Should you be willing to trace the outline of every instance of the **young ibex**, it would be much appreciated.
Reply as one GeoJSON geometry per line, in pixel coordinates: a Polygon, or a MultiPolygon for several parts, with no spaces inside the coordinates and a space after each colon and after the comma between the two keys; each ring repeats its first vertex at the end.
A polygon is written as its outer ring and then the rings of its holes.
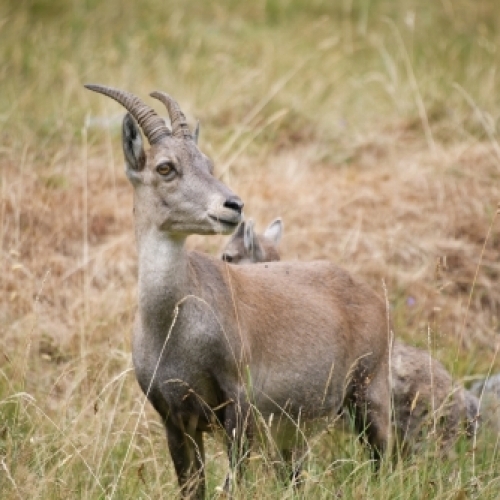
{"type": "Polygon", "coordinates": [[[277,218],[269,224],[265,231],[261,235],[254,232],[254,221],[251,219],[242,221],[225,246],[221,257],[223,261],[235,264],[242,264],[262,262],[280,261],[280,256],[277,247],[281,238],[283,230],[283,223],[281,218],[277,218]]]}
{"type": "MultiPolygon", "coordinates": [[[[391,372],[393,412],[392,419],[397,439],[403,450],[408,450],[415,447],[419,437],[426,431],[435,431],[439,437],[443,448],[448,448],[465,424],[467,434],[472,435],[478,416],[479,400],[473,393],[454,383],[451,376],[441,363],[429,356],[428,351],[410,346],[396,339],[393,343],[391,372]]],[[[254,263],[280,260],[280,254],[276,244],[265,234],[255,234],[253,221],[243,221],[223,248],[222,255],[223,260],[230,256],[231,262],[240,263],[254,263]],[[266,252],[255,252],[254,249],[265,245],[266,252]]],[[[282,235],[282,223],[280,218],[280,224],[279,239],[282,235]]],[[[500,388],[500,375],[495,381],[500,388]]]]}
{"type": "Polygon", "coordinates": [[[205,490],[203,432],[211,431],[215,423],[220,423],[226,431],[231,468],[240,463],[243,437],[251,439],[254,426],[261,420],[270,423],[270,430],[283,456],[289,457],[298,437],[329,416],[335,417],[344,405],[353,410],[358,431],[364,433],[376,459],[386,447],[390,425],[389,415],[388,332],[385,304],[372,290],[329,262],[277,263],[248,266],[234,266],[202,253],[186,251],[184,242],[189,234],[230,234],[240,222],[243,203],[230,189],[213,176],[213,163],[199,150],[176,101],[161,91],[150,95],[164,102],[170,116],[172,131],[151,107],[130,93],[98,85],[86,85],[89,89],[113,98],[129,110],[123,121],[123,146],[127,175],[134,189],[134,214],[138,256],[139,305],[134,327],[133,360],[138,383],[164,421],[170,451],[183,495],[203,499],[205,490]],[[152,147],[145,152],[137,121],[152,147]]]}
{"type": "Polygon", "coordinates": [[[476,381],[471,387],[470,392],[479,398],[480,404],[481,424],[486,427],[492,429],[498,433],[500,432],[500,373],[496,373],[476,381]]]}
{"type": "Polygon", "coordinates": [[[393,423],[403,450],[414,449],[422,435],[433,434],[439,439],[441,447],[446,451],[451,446],[462,430],[466,430],[466,435],[471,436],[475,433],[479,410],[478,398],[458,384],[454,383],[450,374],[439,361],[431,357],[428,351],[407,345],[400,341],[395,341],[392,353],[392,374],[393,423]]]}

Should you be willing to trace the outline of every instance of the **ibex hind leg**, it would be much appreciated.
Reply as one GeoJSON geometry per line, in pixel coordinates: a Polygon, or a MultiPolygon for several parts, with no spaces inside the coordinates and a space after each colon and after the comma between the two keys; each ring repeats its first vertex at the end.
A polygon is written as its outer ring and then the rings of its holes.
{"type": "Polygon", "coordinates": [[[387,374],[387,370],[383,367],[377,374],[371,382],[366,386],[356,388],[355,392],[357,396],[348,405],[350,411],[354,418],[354,426],[355,430],[363,441],[368,445],[375,470],[379,470],[380,460],[388,447],[390,434],[390,397],[389,382],[387,374]]]}
{"type": "Polygon", "coordinates": [[[366,425],[365,431],[367,440],[370,447],[371,455],[374,460],[374,466],[377,471],[380,465],[380,460],[383,455],[387,451],[390,444],[391,423],[390,416],[390,386],[387,366],[385,364],[379,368],[378,372],[366,389],[366,425]]]}
{"type": "Polygon", "coordinates": [[[173,461],[181,491],[182,497],[197,500],[204,500],[205,496],[205,471],[204,469],[205,457],[202,432],[196,429],[196,425],[197,421],[192,420],[185,425],[181,421],[179,426],[169,419],[165,424],[169,449],[173,461]]]}

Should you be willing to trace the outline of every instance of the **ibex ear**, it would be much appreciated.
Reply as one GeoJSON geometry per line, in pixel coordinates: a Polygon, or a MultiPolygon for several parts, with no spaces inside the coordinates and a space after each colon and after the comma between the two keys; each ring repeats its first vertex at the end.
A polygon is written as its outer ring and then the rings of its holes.
{"type": "Polygon", "coordinates": [[[244,228],[243,242],[246,253],[252,254],[255,246],[254,222],[254,220],[250,219],[246,221],[244,228]]]}
{"type": "Polygon", "coordinates": [[[200,131],[200,124],[198,120],[196,126],[193,136],[193,137],[195,144],[198,144],[199,135],[200,131]]]}
{"type": "Polygon", "coordinates": [[[139,127],[131,115],[128,112],[123,119],[122,130],[122,143],[126,165],[126,173],[131,182],[138,181],[140,178],[136,174],[144,169],[146,159],[143,145],[143,139],[139,127]]]}
{"type": "Polygon", "coordinates": [[[272,222],[270,224],[266,229],[263,234],[266,238],[270,240],[277,245],[280,241],[282,236],[283,230],[283,223],[281,218],[277,218],[272,222]]]}
{"type": "Polygon", "coordinates": [[[240,239],[243,239],[245,231],[245,220],[243,220],[237,227],[230,239],[232,241],[240,239]]]}

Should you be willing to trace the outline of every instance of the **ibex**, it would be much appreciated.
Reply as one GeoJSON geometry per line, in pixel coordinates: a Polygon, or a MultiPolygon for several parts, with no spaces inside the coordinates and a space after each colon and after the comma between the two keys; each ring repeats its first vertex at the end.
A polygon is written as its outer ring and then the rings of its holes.
{"type": "MultiPolygon", "coordinates": [[[[396,339],[393,345],[391,364],[391,382],[393,410],[392,419],[396,437],[403,451],[414,449],[420,437],[425,430],[435,432],[440,437],[442,448],[448,448],[465,424],[467,434],[471,435],[475,428],[479,410],[479,400],[473,393],[454,383],[451,376],[441,363],[429,355],[428,351],[410,346],[396,339]]],[[[277,245],[269,238],[254,232],[253,220],[243,221],[224,247],[222,253],[222,259],[226,261],[229,255],[232,263],[249,263],[268,262],[280,260],[280,255],[277,245]],[[254,249],[265,245],[266,252],[255,252],[254,249]]],[[[489,384],[498,390],[500,375],[489,384]]],[[[479,393],[482,386],[476,384],[471,391],[479,393]]],[[[339,423],[345,426],[346,422],[340,419],[339,423]]],[[[282,224],[278,235],[282,237],[282,224]]]]}
{"type": "Polygon", "coordinates": [[[277,247],[281,238],[283,230],[283,223],[280,217],[271,222],[264,232],[259,235],[254,231],[254,221],[251,219],[242,221],[230,239],[226,244],[223,251],[222,256],[223,261],[235,264],[242,264],[260,262],[268,262],[280,260],[279,252],[277,247]]]}
{"type": "Polygon", "coordinates": [[[473,394],[454,382],[450,374],[439,361],[431,357],[428,351],[407,345],[400,341],[395,341],[393,346],[391,372],[392,377],[393,423],[403,450],[415,449],[422,434],[433,433],[440,441],[441,447],[445,450],[449,448],[464,427],[467,435],[472,436],[476,429],[479,410],[479,401],[473,394]]]}
{"type": "Polygon", "coordinates": [[[500,432],[500,373],[496,373],[476,381],[471,387],[470,392],[479,398],[480,403],[481,423],[482,425],[487,426],[498,433],[500,432]]]}
{"type": "Polygon", "coordinates": [[[230,234],[242,219],[243,201],[213,175],[214,165],[199,149],[177,102],[162,91],[150,94],[165,105],[170,116],[171,130],[154,110],[133,94],[101,85],[86,85],[89,89],[113,98],[128,110],[123,122],[122,139],[127,176],[133,186],[135,230],[138,250],[138,307],[133,336],[133,361],[138,382],[165,424],[169,449],[177,475],[182,495],[202,499],[205,493],[203,432],[211,431],[218,422],[225,430],[231,469],[240,463],[245,435],[251,442],[256,423],[262,420],[270,424],[270,432],[283,456],[288,457],[302,431],[306,434],[346,405],[353,410],[358,431],[364,433],[376,460],[385,449],[390,429],[389,410],[388,341],[385,303],[371,289],[329,262],[277,263],[237,267],[205,254],[185,250],[185,239],[191,234],[230,234]],[[146,152],[138,124],[149,142],[150,148],[146,152]]]}

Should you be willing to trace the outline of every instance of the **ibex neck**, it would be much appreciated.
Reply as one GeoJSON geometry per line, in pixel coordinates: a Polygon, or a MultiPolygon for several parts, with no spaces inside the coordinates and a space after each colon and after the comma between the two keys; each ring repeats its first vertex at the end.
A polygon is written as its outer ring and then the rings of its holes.
{"type": "Polygon", "coordinates": [[[184,245],[186,238],[174,238],[166,233],[151,228],[150,231],[142,233],[138,242],[139,304],[143,318],[150,313],[157,315],[163,311],[166,316],[170,315],[177,302],[184,296],[188,285],[188,260],[184,245]]]}

